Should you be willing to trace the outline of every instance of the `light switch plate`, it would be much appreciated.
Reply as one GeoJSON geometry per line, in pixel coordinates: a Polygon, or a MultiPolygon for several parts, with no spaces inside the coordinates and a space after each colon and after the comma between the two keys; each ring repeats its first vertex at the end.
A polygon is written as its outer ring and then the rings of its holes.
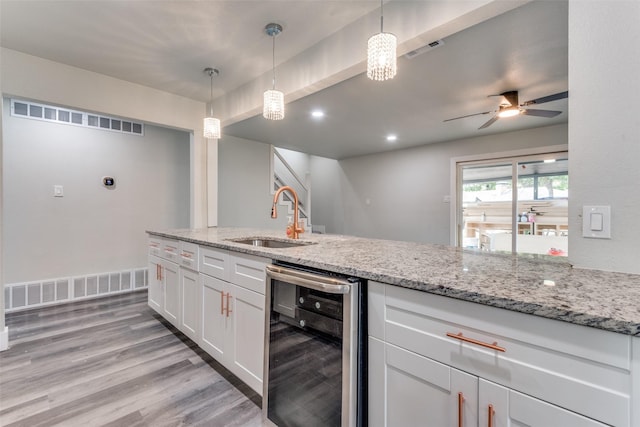
{"type": "Polygon", "coordinates": [[[64,195],[63,186],[61,185],[54,185],[54,191],[53,193],[54,197],[63,197],[64,195]]]}
{"type": "Polygon", "coordinates": [[[590,238],[611,239],[611,217],[610,206],[583,206],[583,214],[582,218],[583,222],[583,237],[590,238]]]}

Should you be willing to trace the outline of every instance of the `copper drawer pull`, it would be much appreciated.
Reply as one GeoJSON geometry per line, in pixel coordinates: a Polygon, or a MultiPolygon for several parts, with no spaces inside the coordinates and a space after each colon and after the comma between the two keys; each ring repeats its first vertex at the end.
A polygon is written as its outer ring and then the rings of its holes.
{"type": "Polygon", "coordinates": [[[181,254],[182,257],[189,258],[190,258],[191,260],[192,256],[190,253],[183,252],[181,254]]]}
{"type": "Polygon", "coordinates": [[[462,392],[458,392],[458,427],[463,427],[463,409],[464,397],[462,392]]]}
{"type": "Polygon", "coordinates": [[[494,350],[502,352],[506,352],[506,349],[497,345],[497,342],[492,343],[492,344],[477,340],[463,336],[462,332],[456,334],[447,332],[449,333],[445,334],[449,337],[457,339],[466,342],[474,344],[494,350]]]}
{"type": "Polygon", "coordinates": [[[230,308],[230,303],[229,299],[232,298],[230,294],[230,292],[228,292],[226,296],[227,300],[226,315],[226,317],[229,317],[229,314],[233,311],[230,308]]]}
{"type": "Polygon", "coordinates": [[[221,315],[224,315],[224,300],[225,292],[221,292],[221,315]]]}
{"type": "Polygon", "coordinates": [[[488,407],[488,427],[493,427],[494,421],[493,422],[494,418],[495,412],[492,404],[489,404],[488,407]]]}

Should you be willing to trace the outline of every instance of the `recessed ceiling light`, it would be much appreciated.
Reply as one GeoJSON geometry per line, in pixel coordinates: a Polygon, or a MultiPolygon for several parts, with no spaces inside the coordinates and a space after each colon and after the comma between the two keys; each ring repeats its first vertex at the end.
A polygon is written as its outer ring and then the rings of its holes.
{"type": "Polygon", "coordinates": [[[389,134],[388,136],[387,134],[386,140],[389,142],[395,142],[397,139],[397,135],[393,134],[389,134]]]}
{"type": "Polygon", "coordinates": [[[324,111],[320,110],[314,110],[311,112],[311,116],[314,118],[318,119],[323,118],[325,114],[324,111]]]}

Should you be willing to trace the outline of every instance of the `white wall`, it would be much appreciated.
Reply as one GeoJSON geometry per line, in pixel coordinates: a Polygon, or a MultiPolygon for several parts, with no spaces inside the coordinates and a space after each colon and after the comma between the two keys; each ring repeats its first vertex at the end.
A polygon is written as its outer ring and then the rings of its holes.
{"type": "Polygon", "coordinates": [[[270,146],[264,143],[223,135],[218,145],[219,160],[218,219],[219,226],[256,227],[274,229],[282,229],[284,238],[287,221],[287,212],[283,207],[279,207],[277,219],[272,219],[270,215],[273,198],[270,189],[270,146]]]}
{"type": "Polygon", "coordinates": [[[342,183],[344,181],[343,174],[340,164],[337,160],[314,156],[310,156],[311,192],[311,218],[313,226],[325,226],[325,233],[340,234],[344,234],[344,219],[345,215],[344,202],[342,183]]]}
{"type": "Polygon", "coordinates": [[[187,132],[147,125],[142,136],[133,135],[11,116],[9,99],[4,99],[3,142],[4,156],[3,193],[4,199],[3,230],[4,278],[7,283],[13,283],[139,268],[147,265],[146,229],[189,227],[189,136],[187,132]],[[113,176],[117,181],[114,189],[107,189],[102,184],[102,176],[113,176]],[[64,185],[64,198],[53,197],[53,185],[64,185]]]}
{"type": "MultiPolygon", "coordinates": [[[[450,244],[450,204],[444,202],[444,197],[450,194],[450,158],[478,154],[503,152],[535,147],[567,144],[567,125],[558,125],[547,127],[428,145],[415,148],[347,159],[339,162],[341,172],[339,184],[341,188],[319,194],[315,192],[316,186],[323,176],[333,181],[335,175],[326,174],[319,176],[313,175],[312,206],[332,205],[334,194],[342,194],[343,230],[327,228],[327,232],[340,232],[345,234],[378,238],[444,244],[450,244]]],[[[330,223],[332,212],[320,213],[316,215],[314,210],[314,224],[330,223]]]]}
{"type": "Polygon", "coordinates": [[[638,0],[599,1],[570,0],[569,5],[569,107],[570,115],[569,130],[570,172],[571,186],[569,204],[569,258],[574,266],[625,272],[640,273],[640,257],[638,253],[640,238],[639,214],[640,210],[640,130],[639,110],[636,101],[640,96],[640,4],[638,0]],[[582,238],[581,215],[583,205],[611,205],[611,240],[582,238]]]}

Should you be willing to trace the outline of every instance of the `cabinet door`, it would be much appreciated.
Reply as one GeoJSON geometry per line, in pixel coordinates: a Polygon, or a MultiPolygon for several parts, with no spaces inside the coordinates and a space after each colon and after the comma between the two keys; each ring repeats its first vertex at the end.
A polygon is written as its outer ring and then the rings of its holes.
{"type": "Polygon", "coordinates": [[[476,427],[478,423],[478,413],[477,388],[478,378],[411,352],[370,337],[369,342],[369,425],[373,427],[377,426],[430,427],[453,426],[476,427]]]}
{"type": "Polygon", "coordinates": [[[209,354],[217,360],[222,363],[227,347],[227,335],[226,330],[230,317],[227,316],[226,309],[227,283],[221,280],[205,274],[200,274],[202,294],[200,299],[202,316],[201,319],[201,347],[209,354]]]}
{"type": "Polygon", "coordinates": [[[229,303],[230,305],[232,322],[228,326],[232,337],[229,342],[232,343],[225,356],[229,363],[228,368],[237,376],[259,394],[262,395],[262,384],[264,359],[265,321],[265,297],[261,294],[230,283],[231,298],[229,303]]]}
{"type": "Polygon", "coordinates": [[[148,305],[161,315],[163,311],[163,291],[161,271],[162,267],[162,260],[158,257],[154,255],[149,255],[148,260],[148,305]]]}
{"type": "Polygon", "coordinates": [[[163,312],[165,319],[171,322],[174,326],[179,327],[180,311],[181,304],[180,301],[179,276],[179,265],[173,262],[164,260],[162,262],[162,276],[164,293],[163,294],[163,312]]]}
{"type": "Polygon", "coordinates": [[[201,306],[199,303],[200,293],[200,278],[197,272],[180,267],[181,319],[179,329],[186,335],[194,341],[199,343],[200,335],[200,318],[201,306]]]}
{"type": "Polygon", "coordinates": [[[479,425],[493,427],[512,427],[525,425],[529,427],[548,427],[552,426],[565,427],[605,427],[605,425],[593,420],[507,388],[485,380],[479,379],[479,425]]]}

